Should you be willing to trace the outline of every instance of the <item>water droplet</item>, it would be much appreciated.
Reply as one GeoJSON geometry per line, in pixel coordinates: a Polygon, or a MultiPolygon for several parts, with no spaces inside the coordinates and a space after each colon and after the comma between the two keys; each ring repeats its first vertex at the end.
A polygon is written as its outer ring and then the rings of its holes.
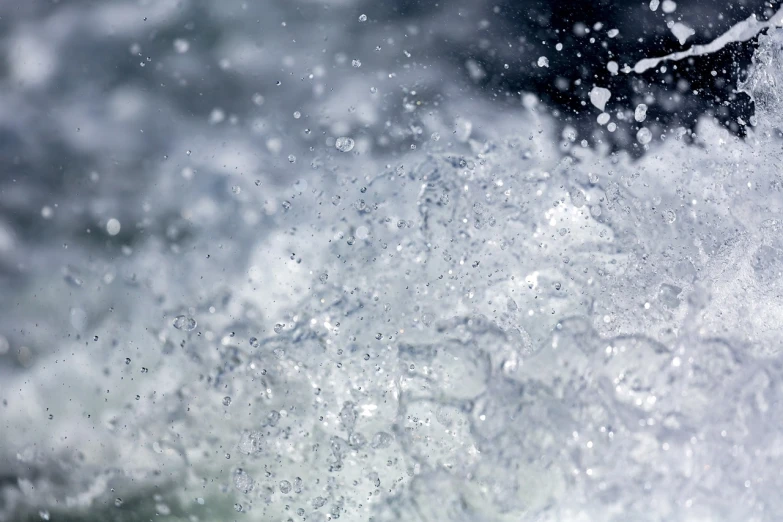
{"type": "Polygon", "coordinates": [[[107,233],[111,236],[115,236],[119,233],[121,229],[121,225],[118,219],[112,218],[107,221],[106,227],[107,233]]]}
{"type": "Polygon", "coordinates": [[[645,145],[649,143],[652,139],[652,135],[650,129],[643,127],[637,132],[636,136],[637,140],[640,144],[645,145]]]}
{"type": "Polygon", "coordinates": [[[635,121],[640,122],[645,121],[648,108],[646,104],[639,104],[635,109],[634,113],[634,117],[635,121]]]}
{"type": "Polygon", "coordinates": [[[353,139],[349,137],[338,137],[335,142],[335,146],[339,151],[344,152],[350,152],[354,147],[355,143],[353,139]]]}
{"type": "Polygon", "coordinates": [[[373,437],[371,445],[374,449],[382,449],[390,446],[393,439],[391,435],[385,432],[380,432],[376,433],[373,437]]]}
{"type": "Polygon", "coordinates": [[[173,46],[176,52],[181,54],[186,53],[189,49],[189,42],[184,39],[178,38],[173,41],[173,46]]]}
{"type": "Polygon", "coordinates": [[[174,327],[179,330],[191,331],[195,329],[197,324],[196,320],[192,317],[184,315],[179,315],[174,319],[173,324],[174,327]]]}

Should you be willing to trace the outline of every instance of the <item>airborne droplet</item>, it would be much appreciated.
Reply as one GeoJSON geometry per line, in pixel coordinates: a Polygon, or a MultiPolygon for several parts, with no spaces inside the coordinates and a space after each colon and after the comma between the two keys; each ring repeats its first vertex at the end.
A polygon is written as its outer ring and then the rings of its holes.
{"type": "Polygon", "coordinates": [[[350,152],[354,147],[355,143],[353,139],[349,137],[338,137],[335,142],[335,146],[339,151],[344,152],[350,152]]]}
{"type": "Polygon", "coordinates": [[[191,331],[195,329],[197,325],[197,323],[195,319],[189,316],[183,315],[179,315],[174,319],[173,324],[175,328],[180,330],[191,331]]]}

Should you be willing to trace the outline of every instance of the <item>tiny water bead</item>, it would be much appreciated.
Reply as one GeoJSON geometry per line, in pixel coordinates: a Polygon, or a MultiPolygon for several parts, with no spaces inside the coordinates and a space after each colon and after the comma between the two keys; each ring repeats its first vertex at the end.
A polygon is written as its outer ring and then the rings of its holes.
{"type": "Polygon", "coordinates": [[[354,147],[355,143],[352,138],[343,136],[336,139],[335,146],[339,151],[344,152],[350,152],[354,147]]]}
{"type": "Polygon", "coordinates": [[[196,320],[192,317],[185,315],[179,315],[174,319],[173,324],[174,327],[179,330],[190,331],[194,330],[196,328],[197,324],[196,320]]]}

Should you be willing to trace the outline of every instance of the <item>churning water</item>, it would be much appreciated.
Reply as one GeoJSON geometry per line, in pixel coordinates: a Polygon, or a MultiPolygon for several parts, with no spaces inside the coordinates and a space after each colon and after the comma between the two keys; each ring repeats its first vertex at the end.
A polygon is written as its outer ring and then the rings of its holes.
{"type": "MultiPolygon", "coordinates": [[[[756,113],[739,136],[710,113],[697,114],[695,127],[665,126],[652,114],[685,93],[676,86],[631,98],[592,83],[583,96],[589,124],[565,125],[534,91],[488,96],[469,89],[443,56],[428,56],[421,21],[375,18],[372,3],[182,2],[10,2],[0,8],[4,25],[0,207],[0,520],[414,522],[779,520],[783,509],[783,344],[783,189],[780,128],[783,123],[783,38],[778,21],[735,29],[735,41],[764,28],[752,65],[743,76],[711,71],[754,98],[756,113]],[[626,148],[609,145],[611,133],[625,136],[626,148]]],[[[554,46],[548,56],[526,56],[531,70],[559,60],[554,46]]],[[[613,28],[594,29],[596,54],[613,28]]],[[[678,62],[655,62],[654,80],[678,62]]],[[[487,74],[478,62],[467,62],[469,77],[487,74]]],[[[619,64],[617,74],[634,76],[633,64],[619,64]]]]}

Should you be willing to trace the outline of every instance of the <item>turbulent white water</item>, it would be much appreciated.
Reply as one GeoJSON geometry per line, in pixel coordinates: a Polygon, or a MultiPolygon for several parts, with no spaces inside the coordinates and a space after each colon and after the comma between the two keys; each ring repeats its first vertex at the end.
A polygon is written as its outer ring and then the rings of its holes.
{"type": "MultiPolygon", "coordinates": [[[[641,159],[580,146],[573,132],[558,140],[553,122],[529,94],[514,112],[462,97],[434,102],[409,90],[400,97],[399,110],[420,115],[419,127],[387,126],[365,98],[374,94],[364,79],[342,84],[331,94],[321,85],[320,113],[314,110],[299,143],[276,138],[274,108],[251,124],[267,145],[260,150],[226,124],[231,111],[211,112],[211,124],[191,133],[187,122],[164,123],[138,106],[138,92],[119,93],[117,114],[165,136],[155,125],[171,125],[164,152],[139,175],[138,210],[114,217],[93,208],[105,230],[99,255],[88,242],[39,246],[41,256],[58,256],[58,270],[39,269],[35,282],[18,290],[2,325],[15,334],[7,344],[25,370],[3,375],[0,461],[4,475],[0,520],[299,520],[390,521],[776,520],[781,502],[782,409],[783,201],[780,196],[781,32],[763,36],[744,88],[756,101],[757,120],[741,140],[704,117],[694,135],[675,129],[656,136],[641,159]],[[384,154],[384,140],[405,142],[405,153],[384,154]]],[[[92,139],[72,138],[86,149],[109,137],[85,127],[92,139]]],[[[42,77],[42,69],[17,65],[29,82],[42,77]]],[[[421,72],[426,86],[438,82],[437,73],[421,72]]]]}

